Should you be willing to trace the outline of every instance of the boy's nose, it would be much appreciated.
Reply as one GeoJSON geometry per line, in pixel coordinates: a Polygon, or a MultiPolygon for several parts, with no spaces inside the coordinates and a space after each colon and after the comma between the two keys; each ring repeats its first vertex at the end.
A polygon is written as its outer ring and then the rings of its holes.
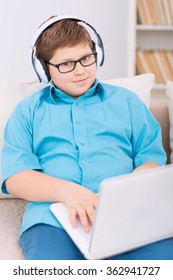
{"type": "Polygon", "coordinates": [[[85,72],[85,68],[84,70],[85,66],[84,68],[79,61],[78,63],[77,61],[76,66],[74,70],[74,72],[76,75],[83,74],[85,72]]]}

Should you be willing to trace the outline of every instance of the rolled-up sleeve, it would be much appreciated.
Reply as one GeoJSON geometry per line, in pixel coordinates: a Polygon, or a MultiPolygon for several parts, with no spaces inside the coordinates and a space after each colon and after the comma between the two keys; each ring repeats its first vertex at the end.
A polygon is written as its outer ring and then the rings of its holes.
{"type": "Polygon", "coordinates": [[[42,169],[37,156],[33,153],[32,140],[32,124],[33,114],[28,106],[24,103],[23,105],[19,104],[14,111],[11,116],[7,123],[4,133],[4,144],[2,150],[1,156],[2,164],[2,190],[4,193],[8,193],[7,188],[6,190],[5,180],[15,174],[22,171],[27,170],[40,170],[42,169]]]}

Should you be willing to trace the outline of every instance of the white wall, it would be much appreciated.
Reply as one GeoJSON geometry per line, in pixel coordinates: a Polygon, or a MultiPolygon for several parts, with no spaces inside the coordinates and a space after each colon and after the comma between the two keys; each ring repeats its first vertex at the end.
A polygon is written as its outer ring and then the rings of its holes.
{"type": "Polygon", "coordinates": [[[70,14],[81,17],[93,25],[101,36],[104,42],[106,53],[106,58],[104,66],[99,69],[98,73],[98,77],[104,79],[116,77],[122,77],[126,75],[127,71],[127,67],[126,63],[127,59],[127,35],[128,23],[127,25],[128,0],[46,0],[13,0],[0,0],[0,80],[27,81],[33,81],[37,79],[32,70],[30,62],[30,44],[33,35],[38,26],[45,20],[52,15],[59,14],[70,14]]]}

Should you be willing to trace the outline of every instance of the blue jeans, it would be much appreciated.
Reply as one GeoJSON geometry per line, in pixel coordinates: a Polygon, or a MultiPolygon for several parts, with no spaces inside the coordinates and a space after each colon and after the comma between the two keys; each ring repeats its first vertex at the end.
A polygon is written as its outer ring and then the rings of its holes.
{"type": "MultiPolygon", "coordinates": [[[[28,230],[23,233],[20,238],[20,242],[23,252],[25,259],[30,260],[85,260],[85,258],[82,253],[81,253],[67,234],[63,229],[57,228],[49,225],[43,224],[38,224],[28,229],[28,230]]],[[[173,238],[171,238],[156,242],[151,244],[131,251],[108,258],[110,260],[173,260],[173,238]]]]}

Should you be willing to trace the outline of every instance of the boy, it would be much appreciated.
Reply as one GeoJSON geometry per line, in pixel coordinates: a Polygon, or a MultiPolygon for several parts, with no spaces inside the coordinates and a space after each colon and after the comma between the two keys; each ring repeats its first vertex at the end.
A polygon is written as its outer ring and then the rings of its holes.
{"type": "MultiPolygon", "coordinates": [[[[161,140],[161,132],[158,123],[142,102],[132,93],[127,90],[118,87],[102,84],[96,79],[96,71],[98,60],[96,46],[87,30],[77,21],[69,18],[53,19],[41,33],[36,40],[34,54],[43,68],[49,82],[51,78],[51,84],[20,103],[14,111],[6,126],[4,137],[4,145],[2,153],[3,173],[3,183],[2,188],[4,192],[8,192],[16,196],[30,201],[27,206],[20,231],[20,241],[25,259],[85,259],[51,213],[49,209],[51,203],[61,201],[67,205],[72,225],[76,227],[76,220],[78,216],[85,231],[89,232],[89,221],[93,222],[97,201],[97,195],[99,184],[104,178],[151,168],[164,164],[166,159],[161,140]]],[[[172,239],[150,245],[134,251],[114,257],[109,259],[119,259],[172,258],[171,253],[165,247],[173,243],[172,239]],[[160,249],[160,254],[155,254],[156,247],[160,249]]],[[[35,71],[39,72],[36,66],[35,71]]]]}

